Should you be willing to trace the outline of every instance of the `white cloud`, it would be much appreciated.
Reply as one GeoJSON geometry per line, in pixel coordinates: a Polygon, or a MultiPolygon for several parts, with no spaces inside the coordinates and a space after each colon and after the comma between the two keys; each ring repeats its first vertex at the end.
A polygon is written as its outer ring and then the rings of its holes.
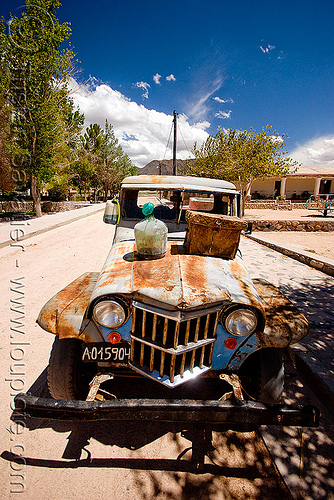
{"type": "Polygon", "coordinates": [[[156,73],[153,77],[154,82],[159,85],[160,85],[160,80],[162,77],[163,76],[158,73],[156,73]]]}
{"type": "Polygon", "coordinates": [[[224,111],[219,111],[219,112],[215,114],[215,118],[216,117],[220,119],[230,119],[232,111],[233,110],[230,110],[226,112],[224,111]]]}
{"type": "MultiPolygon", "coordinates": [[[[113,126],[115,134],[123,148],[135,165],[141,167],[154,159],[170,159],[172,155],[172,143],[165,152],[173,121],[173,116],[154,110],[149,110],[142,104],[138,104],[128,98],[118,91],[105,84],[92,81],[86,84],[78,84],[74,79],[70,79],[69,84],[74,102],[85,115],[85,128],[92,123],[97,123],[104,127],[106,119],[113,126]]],[[[202,144],[208,137],[206,129],[210,127],[210,123],[206,121],[200,121],[190,126],[187,116],[180,114],[178,118],[178,134],[177,157],[181,159],[185,159],[191,156],[190,152],[195,142],[202,144]]]]}
{"type": "Polygon", "coordinates": [[[209,105],[207,103],[208,99],[216,92],[219,90],[222,85],[224,79],[219,76],[212,82],[207,83],[209,84],[204,85],[202,90],[197,94],[197,100],[195,104],[190,104],[188,107],[188,114],[196,121],[200,121],[206,119],[207,116],[210,109],[209,105]]]}
{"type": "Polygon", "coordinates": [[[172,74],[171,74],[165,78],[167,79],[165,80],[170,81],[176,81],[176,79],[174,75],[172,74]]]}
{"type": "Polygon", "coordinates": [[[212,99],[220,103],[234,103],[234,100],[232,98],[226,99],[225,100],[220,98],[220,97],[217,96],[212,99]]]}
{"type": "Polygon", "coordinates": [[[304,144],[299,146],[293,151],[289,155],[294,159],[306,166],[334,166],[334,135],[330,135],[328,136],[324,136],[312,139],[304,144]]]}
{"type": "Polygon", "coordinates": [[[148,89],[150,88],[150,84],[146,82],[140,81],[141,82],[136,82],[133,87],[142,88],[144,91],[142,95],[143,98],[147,98],[149,97],[149,93],[148,89]]]}
{"type": "Polygon", "coordinates": [[[268,53],[276,48],[275,46],[268,44],[267,47],[263,47],[261,44],[260,49],[263,53],[268,53]]]}

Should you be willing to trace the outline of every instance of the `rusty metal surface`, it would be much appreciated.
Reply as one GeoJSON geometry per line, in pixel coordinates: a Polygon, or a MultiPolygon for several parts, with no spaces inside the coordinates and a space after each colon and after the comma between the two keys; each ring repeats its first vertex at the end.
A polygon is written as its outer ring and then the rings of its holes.
{"type": "MultiPolygon", "coordinates": [[[[225,381],[232,386],[234,396],[236,401],[243,401],[244,397],[242,391],[242,387],[240,381],[240,380],[237,374],[230,374],[232,375],[224,374],[220,374],[219,378],[225,381]]],[[[232,394],[232,393],[229,392],[224,394],[220,400],[225,401],[225,400],[230,398],[232,394]]]]}
{"type": "Polygon", "coordinates": [[[270,283],[263,279],[254,279],[253,282],[264,304],[266,316],[266,326],[264,332],[259,334],[264,344],[268,346],[283,348],[290,344],[296,343],[308,334],[309,324],[305,317],[282,293],[279,289],[270,283]]]}
{"type": "Polygon", "coordinates": [[[93,379],[89,385],[90,385],[90,389],[86,399],[86,401],[93,401],[95,400],[101,384],[106,381],[113,379],[113,375],[111,374],[105,374],[97,373],[99,374],[95,375],[93,379]]]}
{"type": "Polygon", "coordinates": [[[60,338],[78,338],[84,315],[92,292],[99,276],[99,272],[89,272],[83,274],[59,292],[46,303],[41,310],[38,317],[37,322],[43,329],[51,333],[58,334],[60,338]]]}
{"type": "Polygon", "coordinates": [[[218,302],[231,301],[254,306],[262,310],[261,300],[243,263],[241,257],[237,256],[234,260],[230,261],[212,257],[192,255],[186,255],[182,245],[169,241],[165,258],[150,261],[140,260],[136,254],[134,241],[124,241],[117,243],[112,247],[90,300],[91,302],[101,296],[108,294],[120,294],[131,295],[135,299],[164,304],[166,308],[179,309],[208,306],[218,302]]]}
{"type": "Polygon", "coordinates": [[[238,192],[234,184],[227,181],[215,179],[180,176],[170,176],[148,175],[141,175],[137,176],[131,176],[124,179],[122,183],[122,188],[151,189],[157,188],[158,189],[166,189],[198,191],[225,192],[231,192],[236,193],[238,192]]]}
{"type": "Polygon", "coordinates": [[[208,425],[214,429],[216,425],[226,424],[231,425],[243,424],[248,425],[278,425],[315,427],[319,426],[319,410],[315,407],[310,405],[295,407],[280,405],[271,406],[251,401],[228,401],[222,402],[214,400],[185,400],[149,399],[125,399],[101,401],[91,401],[57,400],[37,397],[26,394],[18,394],[15,398],[15,414],[23,413],[27,416],[34,418],[43,418],[65,420],[94,420],[133,421],[137,420],[175,422],[181,425],[188,425],[192,423],[199,423],[204,426],[208,425]]]}

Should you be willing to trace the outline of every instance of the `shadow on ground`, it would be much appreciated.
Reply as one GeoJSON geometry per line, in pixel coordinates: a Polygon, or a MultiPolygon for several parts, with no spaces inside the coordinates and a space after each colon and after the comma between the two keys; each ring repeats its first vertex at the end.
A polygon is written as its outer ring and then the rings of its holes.
{"type": "Polygon", "coordinates": [[[261,433],[275,462],[277,467],[295,500],[308,500],[333,499],[334,483],[334,421],[333,416],[324,405],[307,386],[304,380],[296,371],[291,360],[287,358],[285,364],[286,371],[284,400],[285,404],[297,405],[312,404],[318,407],[321,413],[320,424],[318,428],[314,429],[291,427],[262,426],[261,433]]]}
{"type": "MultiPolygon", "coordinates": [[[[170,500],[213,499],[225,499],[236,500],[241,498],[258,499],[292,499],[273,464],[267,449],[257,431],[238,432],[229,430],[202,434],[198,428],[179,429],[177,425],[153,422],[66,422],[25,418],[25,426],[31,430],[43,428],[50,428],[57,433],[68,433],[68,442],[61,457],[50,459],[15,455],[6,450],[1,454],[1,458],[11,462],[24,463],[29,467],[53,469],[105,468],[119,470],[129,470],[135,485],[135,498],[155,499],[162,495],[170,500]],[[124,448],[132,451],[124,458],[117,458],[113,452],[111,458],[92,457],[89,445],[92,439],[96,440],[106,446],[124,448]],[[145,454],[145,446],[161,438],[166,445],[166,435],[168,439],[168,447],[153,458],[145,454]],[[200,464],[197,460],[200,455],[205,456],[204,463],[200,464]],[[142,448],[141,453],[137,453],[138,448],[142,448]]],[[[28,391],[37,397],[50,397],[46,386],[46,369],[28,391]]],[[[210,396],[210,390],[217,390],[209,387],[206,393],[206,397],[210,396]]],[[[158,389],[161,394],[161,386],[153,382],[158,389]]],[[[134,385],[132,378],[128,383],[134,385]]]]}

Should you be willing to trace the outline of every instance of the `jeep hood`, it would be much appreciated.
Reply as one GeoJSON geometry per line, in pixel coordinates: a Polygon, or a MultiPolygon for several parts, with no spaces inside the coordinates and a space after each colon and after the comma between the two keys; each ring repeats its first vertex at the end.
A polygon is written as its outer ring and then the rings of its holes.
{"type": "Polygon", "coordinates": [[[90,299],[90,303],[100,297],[111,294],[127,295],[142,302],[154,304],[160,303],[165,309],[187,309],[197,307],[206,307],[224,301],[236,302],[254,306],[262,309],[261,300],[243,263],[241,256],[237,254],[235,259],[229,260],[213,257],[185,254],[182,243],[174,241],[168,241],[167,253],[164,258],[153,260],[140,260],[135,250],[135,241],[120,241],[113,246],[107,258],[90,299]]]}

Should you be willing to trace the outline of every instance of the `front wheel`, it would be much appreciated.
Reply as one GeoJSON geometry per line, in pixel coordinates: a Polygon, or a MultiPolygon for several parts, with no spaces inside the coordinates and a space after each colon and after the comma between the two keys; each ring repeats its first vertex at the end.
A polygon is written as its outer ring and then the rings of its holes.
{"type": "Polygon", "coordinates": [[[51,395],[54,399],[69,400],[85,400],[89,391],[89,384],[96,373],[98,367],[94,364],[88,363],[83,363],[81,359],[82,353],[82,342],[77,339],[60,339],[56,337],[51,351],[47,373],[47,378],[49,390],[51,395]]]}
{"type": "Polygon", "coordinates": [[[276,404],[280,402],[284,387],[284,365],[282,359],[282,351],[277,348],[266,348],[258,351],[248,357],[239,370],[239,375],[242,386],[248,396],[260,402],[268,404],[276,404]]]}

